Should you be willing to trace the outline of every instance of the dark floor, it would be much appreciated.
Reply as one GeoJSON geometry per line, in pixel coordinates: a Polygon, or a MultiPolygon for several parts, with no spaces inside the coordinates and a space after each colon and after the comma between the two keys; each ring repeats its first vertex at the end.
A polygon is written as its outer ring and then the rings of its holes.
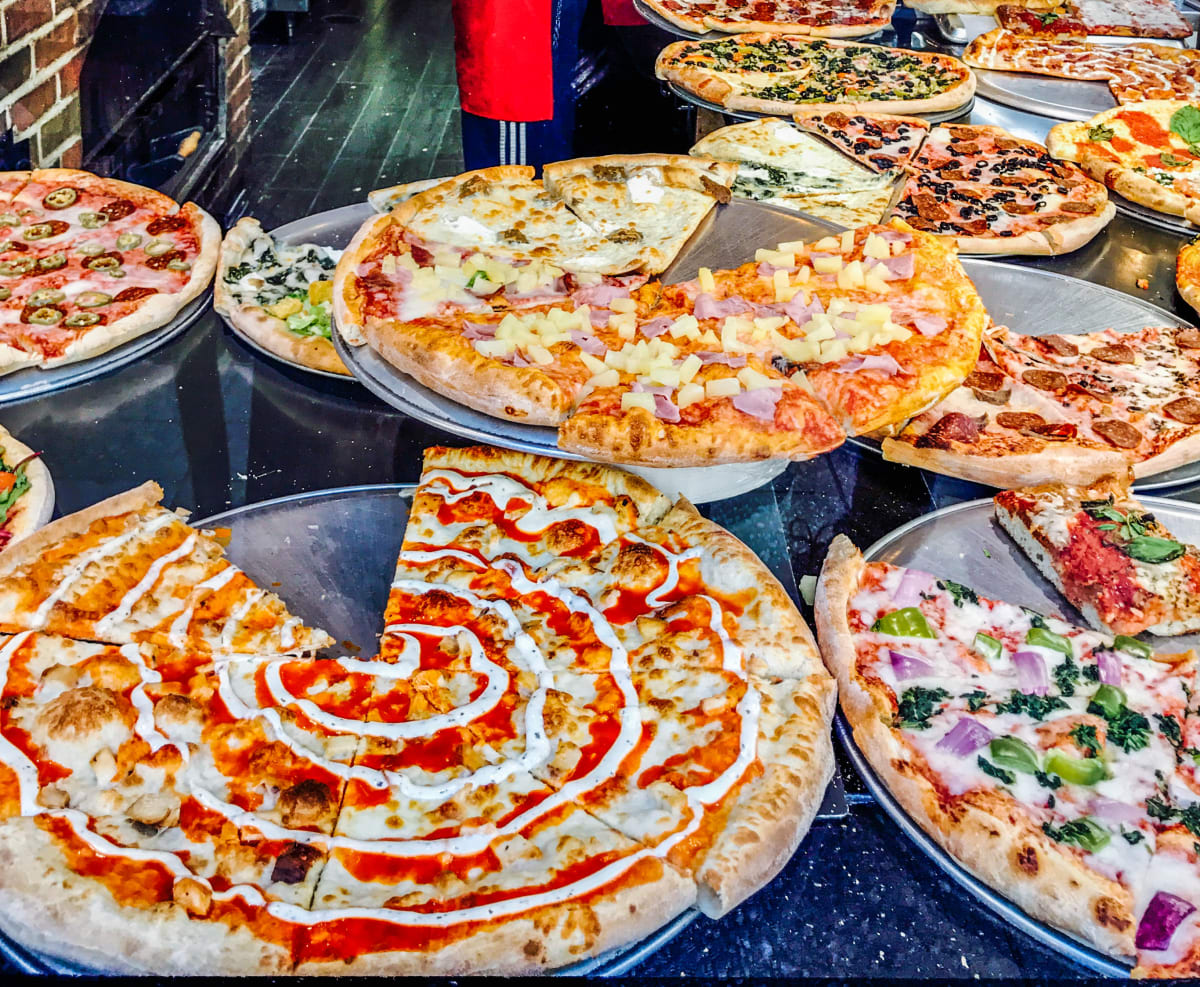
{"type": "Polygon", "coordinates": [[[441,0],[312,0],[310,14],[297,17],[288,43],[271,43],[257,36],[252,48],[253,94],[251,151],[245,167],[246,213],[258,217],[267,229],[313,212],[361,201],[371,189],[463,170],[450,4],[441,0]]]}

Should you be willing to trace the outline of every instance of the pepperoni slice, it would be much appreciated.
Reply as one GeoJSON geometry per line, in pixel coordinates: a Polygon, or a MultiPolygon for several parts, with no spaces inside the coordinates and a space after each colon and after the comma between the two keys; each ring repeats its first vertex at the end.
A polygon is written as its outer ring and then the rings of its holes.
{"type": "Polygon", "coordinates": [[[1065,375],[1057,371],[1051,371],[1033,369],[1025,371],[1022,375],[1022,381],[1038,389],[1049,391],[1055,391],[1063,389],[1067,386],[1068,380],[1065,375]]]}
{"type": "Polygon", "coordinates": [[[1037,208],[1036,203],[1021,203],[1014,201],[1001,203],[1001,207],[1004,212],[1010,215],[1026,215],[1036,212],[1037,208]]]}
{"type": "Polygon", "coordinates": [[[971,388],[986,391],[998,391],[1004,386],[1005,378],[1003,374],[985,371],[973,370],[964,380],[964,385],[971,388]]]}
{"type": "Polygon", "coordinates": [[[158,293],[157,289],[149,287],[129,287],[119,292],[113,299],[114,302],[126,302],[139,300],[158,293]]]}
{"type": "Polygon", "coordinates": [[[1058,422],[1054,423],[1044,423],[1029,430],[1039,436],[1052,441],[1063,441],[1074,439],[1077,434],[1077,428],[1073,423],[1058,422]]]}
{"type": "Polygon", "coordinates": [[[181,250],[170,250],[165,253],[145,259],[145,266],[155,270],[164,270],[173,261],[181,261],[185,259],[186,255],[181,250]]]}
{"type": "Polygon", "coordinates": [[[1060,356],[1069,357],[1077,356],[1079,352],[1077,345],[1069,340],[1057,335],[1046,335],[1048,336],[1038,337],[1038,342],[1043,346],[1060,356]]]}
{"type": "Polygon", "coordinates": [[[115,221],[124,218],[133,213],[136,209],[136,205],[128,199],[115,199],[101,207],[98,212],[108,217],[108,221],[115,221]]]}
{"type": "Polygon", "coordinates": [[[180,231],[188,228],[189,224],[185,217],[177,215],[156,218],[147,225],[147,235],[156,236],[162,233],[180,231]]]}
{"type": "Polygon", "coordinates": [[[1107,363],[1116,364],[1133,364],[1135,360],[1134,350],[1126,344],[1119,343],[1099,347],[1089,351],[1088,356],[1107,363]]]}
{"type": "Polygon", "coordinates": [[[1194,349],[1200,348],[1200,329],[1188,328],[1180,328],[1175,337],[1176,344],[1181,348],[1194,349]]]}
{"type": "Polygon", "coordinates": [[[944,415],[923,435],[913,443],[918,448],[950,449],[953,442],[973,442],[979,435],[980,423],[975,419],[959,412],[952,412],[944,415]]]}
{"type": "Polygon", "coordinates": [[[1134,449],[1140,445],[1143,437],[1138,429],[1126,422],[1112,419],[1103,419],[1092,422],[1092,430],[1114,446],[1123,449],[1134,449]]]}
{"type": "Polygon", "coordinates": [[[996,417],[996,423],[1003,427],[1021,431],[1035,430],[1047,424],[1044,418],[1036,413],[1028,412],[1001,412],[996,417]]]}
{"type": "Polygon", "coordinates": [[[1164,414],[1182,423],[1191,425],[1200,424],[1200,400],[1192,397],[1180,397],[1166,404],[1162,409],[1164,414]]]}

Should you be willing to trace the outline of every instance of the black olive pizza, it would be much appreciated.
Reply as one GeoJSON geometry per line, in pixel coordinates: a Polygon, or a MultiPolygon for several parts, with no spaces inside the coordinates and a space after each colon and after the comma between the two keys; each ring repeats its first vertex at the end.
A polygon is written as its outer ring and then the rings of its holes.
{"type": "Polygon", "coordinates": [[[52,169],[35,171],[0,173],[0,375],[26,367],[48,368],[92,357],[166,324],[209,286],[215,268],[221,232],[214,220],[192,202],[180,205],[157,191],[81,171],[52,169]]]}
{"type": "Polygon", "coordinates": [[[225,559],[216,532],[198,530],[159,503],[153,483],[56,522],[0,556],[0,927],[20,942],[99,970],[167,974],[526,974],[569,964],[644,937],[692,906],[719,918],[772,879],[791,857],[815,815],[834,767],[830,734],[834,689],[809,630],[781,586],[746,547],[683,501],[674,504],[639,478],[601,466],[479,448],[427,450],[373,657],[313,657],[329,640],[225,559]]]}

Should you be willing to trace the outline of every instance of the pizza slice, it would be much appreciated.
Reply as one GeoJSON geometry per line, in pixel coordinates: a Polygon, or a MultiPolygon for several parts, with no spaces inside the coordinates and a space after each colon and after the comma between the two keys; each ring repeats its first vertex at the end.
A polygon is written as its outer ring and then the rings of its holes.
{"type": "Polygon", "coordinates": [[[1194,29],[1170,0],[1068,0],[1067,9],[1082,22],[1088,35],[1186,39],[1195,33],[1194,29]]]}
{"type": "Polygon", "coordinates": [[[1200,900],[1200,873],[1194,853],[1181,853],[1184,814],[1195,801],[1176,784],[1178,753],[1196,671],[1194,655],[1158,655],[1033,611],[986,598],[966,586],[922,572],[864,560],[847,538],[836,538],[823,568],[815,606],[823,657],[838,677],[841,702],[858,746],[905,810],[965,867],[1034,917],[1077,935],[1108,954],[1138,958],[1142,976],[1195,972],[1200,954],[1200,928],[1186,919],[1200,900]]]}
{"type": "Polygon", "coordinates": [[[1179,541],[1132,496],[1127,480],[1109,477],[1094,485],[1076,487],[1058,484],[1000,492],[994,499],[997,520],[1041,571],[1094,627],[1111,634],[1134,635],[1146,631],[1164,636],[1200,631],[1200,550],[1179,541]]]}
{"type": "Polygon", "coordinates": [[[48,519],[53,492],[49,473],[39,455],[0,427],[0,551],[16,543],[34,531],[48,519]]]}
{"type": "Polygon", "coordinates": [[[243,217],[226,235],[221,245],[214,288],[214,308],[254,341],[286,360],[323,371],[350,375],[332,344],[332,276],[342,251],[314,244],[278,244],[252,217],[243,217]]]}
{"type": "Polygon", "coordinates": [[[637,261],[628,268],[650,274],[663,273],[714,206],[728,200],[735,171],[728,163],[681,155],[612,155],[550,163],[543,167],[543,184],[549,193],[562,199],[570,211],[601,237],[614,242],[638,246],[637,261]]]}
{"type": "Polygon", "coordinates": [[[289,614],[280,598],[256,586],[244,573],[223,558],[223,549],[213,534],[192,528],[177,514],[159,506],[162,490],[151,482],[58,520],[6,551],[0,559],[0,596],[8,614],[8,630],[41,630],[66,636],[122,644],[142,641],[211,652],[245,651],[309,652],[333,642],[324,632],[304,626],[300,619],[289,614]]]}
{"type": "Polygon", "coordinates": [[[1181,297],[1196,311],[1200,311],[1200,239],[1194,239],[1181,247],[1177,255],[1176,266],[1176,287],[1181,297]]]}
{"type": "Polygon", "coordinates": [[[1068,6],[1061,6],[1051,10],[1035,10],[1020,4],[1002,3],[995,8],[996,20],[1002,29],[1021,35],[1054,39],[1073,39],[1084,40],[1090,33],[1082,18],[1068,6]]]}
{"type": "Polygon", "coordinates": [[[871,114],[813,110],[793,113],[793,121],[801,130],[816,134],[867,168],[882,173],[903,170],[909,166],[929,132],[930,124],[922,118],[882,114],[871,114]]]}

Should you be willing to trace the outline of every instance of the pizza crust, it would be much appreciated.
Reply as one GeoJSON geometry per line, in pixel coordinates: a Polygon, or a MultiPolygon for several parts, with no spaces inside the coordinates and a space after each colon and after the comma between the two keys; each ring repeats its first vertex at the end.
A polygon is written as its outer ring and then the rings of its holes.
{"type": "Polygon", "coordinates": [[[259,306],[239,305],[227,315],[232,326],[265,349],[284,360],[304,367],[349,377],[353,376],[339,357],[331,341],[319,336],[301,337],[287,330],[285,321],[268,314],[259,306]]]}
{"type": "Polygon", "coordinates": [[[1200,202],[1160,184],[1147,176],[1096,155],[1084,152],[1077,163],[1086,173],[1128,199],[1155,211],[1184,218],[1200,226],[1200,202]]]}
{"type": "Polygon", "coordinates": [[[1182,247],[1177,255],[1176,268],[1176,286],[1182,298],[1195,311],[1200,312],[1200,243],[1192,241],[1182,247]]]}
{"type": "Polygon", "coordinates": [[[1112,220],[1116,213],[1115,205],[1110,201],[1105,201],[1102,208],[1091,216],[1084,215],[1066,222],[1058,223],[1043,230],[1033,230],[1015,237],[982,236],[978,237],[958,236],[954,238],[961,253],[1038,255],[1051,256],[1068,253],[1080,248],[1096,237],[1112,220]]]}
{"type": "Polygon", "coordinates": [[[3,460],[10,468],[27,459],[25,473],[30,485],[9,511],[5,526],[10,533],[10,540],[0,551],[8,551],[17,542],[31,534],[47,519],[53,495],[53,488],[49,472],[41,458],[26,459],[34,454],[33,450],[15,438],[4,428],[0,426],[0,448],[3,452],[3,460]]]}
{"type": "Polygon", "coordinates": [[[1132,894],[1118,883],[1105,878],[1083,865],[1076,852],[1051,840],[1006,797],[990,792],[971,793],[944,803],[912,752],[889,726],[893,711],[878,694],[867,688],[857,670],[856,651],[847,613],[864,568],[863,558],[847,537],[840,535],[833,542],[822,569],[815,606],[821,653],[838,679],[843,710],[851,726],[856,744],[892,795],[924,831],[974,875],[1011,900],[1031,916],[1077,936],[1111,955],[1132,956],[1135,925],[1132,894]]]}

